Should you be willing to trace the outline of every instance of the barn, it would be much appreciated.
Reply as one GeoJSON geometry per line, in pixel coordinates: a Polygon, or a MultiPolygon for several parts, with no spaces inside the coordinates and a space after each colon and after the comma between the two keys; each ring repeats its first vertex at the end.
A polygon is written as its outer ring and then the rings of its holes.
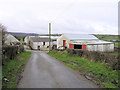
{"type": "Polygon", "coordinates": [[[101,52],[110,51],[114,51],[114,43],[112,42],[108,42],[100,40],[96,37],[94,35],[82,34],[62,34],[57,40],[57,48],[60,49],[64,49],[62,48],[66,47],[70,49],[78,49],[92,51],[103,51],[101,52]]]}
{"type": "Polygon", "coordinates": [[[5,34],[5,44],[8,45],[14,45],[18,43],[20,44],[20,41],[16,39],[13,35],[9,34],[5,34]]]}
{"type": "MultiPolygon", "coordinates": [[[[33,49],[45,50],[49,50],[49,38],[45,38],[35,37],[30,37],[29,44],[29,46],[33,49]]],[[[52,42],[51,45],[52,47],[52,42]]]]}

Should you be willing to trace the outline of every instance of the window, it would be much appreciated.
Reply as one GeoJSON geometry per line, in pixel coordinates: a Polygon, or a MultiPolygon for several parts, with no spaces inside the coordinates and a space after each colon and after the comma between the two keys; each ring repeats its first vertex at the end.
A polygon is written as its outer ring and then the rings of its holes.
{"type": "Polygon", "coordinates": [[[46,47],[49,48],[49,46],[46,47]]]}

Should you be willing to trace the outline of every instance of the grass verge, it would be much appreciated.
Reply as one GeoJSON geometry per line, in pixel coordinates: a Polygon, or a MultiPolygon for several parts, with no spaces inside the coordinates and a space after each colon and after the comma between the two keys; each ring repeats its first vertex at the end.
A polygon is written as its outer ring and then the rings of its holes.
{"type": "Polygon", "coordinates": [[[12,60],[7,60],[5,64],[5,65],[2,66],[2,79],[6,78],[10,81],[7,82],[3,80],[2,83],[2,87],[5,88],[16,88],[18,82],[21,76],[21,75],[26,63],[27,63],[28,60],[31,55],[31,52],[27,51],[25,51],[17,55],[16,59],[12,60]]]}
{"type": "Polygon", "coordinates": [[[103,64],[98,62],[94,62],[90,60],[83,58],[75,56],[71,56],[65,51],[62,52],[58,51],[51,51],[53,52],[49,52],[48,55],[49,55],[56,58],[57,59],[61,61],[66,65],[69,67],[70,67],[75,70],[79,70],[80,72],[91,73],[92,73],[91,76],[93,78],[92,80],[96,81],[96,84],[101,85],[106,88],[117,88],[118,80],[118,71],[114,70],[109,70],[111,69],[107,66],[103,64]]]}

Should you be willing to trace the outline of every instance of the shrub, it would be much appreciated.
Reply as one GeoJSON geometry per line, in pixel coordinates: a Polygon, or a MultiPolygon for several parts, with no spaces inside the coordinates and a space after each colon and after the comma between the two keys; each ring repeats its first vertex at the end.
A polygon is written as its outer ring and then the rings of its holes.
{"type": "Polygon", "coordinates": [[[4,64],[7,60],[11,60],[15,58],[17,54],[23,52],[24,51],[24,47],[21,45],[19,46],[3,46],[2,48],[3,54],[2,58],[3,56],[2,60],[4,61],[2,63],[4,64]]]}
{"type": "Polygon", "coordinates": [[[80,50],[77,50],[76,52],[77,56],[83,57],[82,56],[84,51],[80,50]]]}
{"type": "Polygon", "coordinates": [[[119,69],[118,66],[118,55],[114,55],[110,53],[107,53],[94,51],[80,50],[75,50],[67,49],[67,52],[71,55],[75,55],[86,58],[95,62],[99,62],[107,64],[110,68],[114,70],[118,70],[119,69]]]}

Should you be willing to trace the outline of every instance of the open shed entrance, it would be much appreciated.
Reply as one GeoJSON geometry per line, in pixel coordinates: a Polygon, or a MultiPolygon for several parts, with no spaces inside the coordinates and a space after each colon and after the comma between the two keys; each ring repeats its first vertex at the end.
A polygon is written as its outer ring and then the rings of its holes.
{"type": "Polygon", "coordinates": [[[74,44],[74,49],[82,49],[82,45],[78,45],[74,44]]]}
{"type": "Polygon", "coordinates": [[[40,50],[40,46],[38,46],[38,50],[40,50]]]}

